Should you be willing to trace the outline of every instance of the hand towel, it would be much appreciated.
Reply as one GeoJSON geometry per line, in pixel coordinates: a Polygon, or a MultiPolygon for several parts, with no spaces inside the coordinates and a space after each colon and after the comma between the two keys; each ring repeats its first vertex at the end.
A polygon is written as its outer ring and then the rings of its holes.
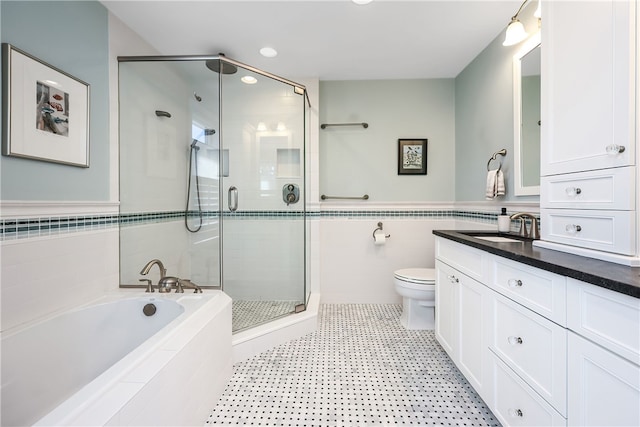
{"type": "Polygon", "coordinates": [[[505,194],[504,175],[500,169],[488,171],[487,177],[486,188],[486,199],[491,200],[499,196],[504,196],[505,194]]]}

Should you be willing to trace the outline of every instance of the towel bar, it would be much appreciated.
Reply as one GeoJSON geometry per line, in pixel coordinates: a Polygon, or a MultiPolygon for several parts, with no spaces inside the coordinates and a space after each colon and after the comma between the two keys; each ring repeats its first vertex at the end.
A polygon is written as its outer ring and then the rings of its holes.
{"type": "Polygon", "coordinates": [[[368,200],[369,196],[368,194],[359,197],[357,196],[348,197],[340,196],[328,196],[323,194],[320,198],[323,200],[332,199],[347,199],[368,200]]]}
{"type": "Polygon", "coordinates": [[[335,124],[325,123],[321,124],[321,129],[325,129],[326,127],[335,126],[361,126],[366,129],[369,125],[365,122],[360,122],[362,123],[333,123],[335,124]]]}
{"type": "MultiPolygon", "coordinates": [[[[487,163],[487,171],[490,171],[490,164],[492,160],[498,160],[497,155],[506,156],[507,152],[507,150],[505,149],[501,149],[493,154],[490,158],[487,163]]],[[[499,162],[498,170],[501,170],[502,162],[500,159],[499,162]]]]}

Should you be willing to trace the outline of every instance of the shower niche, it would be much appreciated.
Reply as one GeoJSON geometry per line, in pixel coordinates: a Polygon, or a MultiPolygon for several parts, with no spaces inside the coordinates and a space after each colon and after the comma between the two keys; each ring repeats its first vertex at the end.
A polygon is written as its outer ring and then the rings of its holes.
{"type": "MultiPolygon", "coordinates": [[[[140,270],[150,259],[159,258],[167,269],[167,274],[190,280],[204,288],[220,288],[233,299],[233,330],[239,331],[294,312],[306,303],[309,294],[306,285],[305,143],[307,139],[308,103],[304,86],[222,56],[205,57],[119,57],[120,185],[120,283],[124,286],[140,285],[140,270]],[[293,184],[297,190],[297,203],[288,205],[282,200],[284,184],[293,184]],[[245,84],[241,79],[247,76],[255,78],[256,84],[245,84]],[[169,115],[156,116],[155,110],[166,111],[169,115]]],[[[148,278],[157,284],[159,272],[153,271],[148,278]]]]}

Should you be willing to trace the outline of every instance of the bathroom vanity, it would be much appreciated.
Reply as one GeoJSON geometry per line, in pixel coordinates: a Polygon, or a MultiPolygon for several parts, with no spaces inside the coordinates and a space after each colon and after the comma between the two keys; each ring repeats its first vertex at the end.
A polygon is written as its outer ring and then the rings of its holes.
{"type": "Polygon", "coordinates": [[[640,425],[640,269],[533,246],[531,241],[510,235],[482,232],[454,231],[434,231],[436,238],[436,337],[444,349],[503,425],[608,425],[640,425]]]}

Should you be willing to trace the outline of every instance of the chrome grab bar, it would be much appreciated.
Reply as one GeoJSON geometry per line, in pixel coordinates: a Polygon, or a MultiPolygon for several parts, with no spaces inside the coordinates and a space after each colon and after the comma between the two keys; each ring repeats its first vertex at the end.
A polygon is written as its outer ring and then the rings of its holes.
{"type": "Polygon", "coordinates": [[[366,194],[362,196],[347,197],[339,196],[328,196],[324,194],[320,196],[321,200],[333,199],[343,199],[362,200],[368,200],[370,196],[366,194]]]}
{"type": "Polygon", "coordinates": [[[238,209],[238,189],[234,186],[230,186],[228,192],[228,203],[229,211],[234,212],[238,209]],[[233,196],[233,204],[232,201],[232,194],[233,196]]]}

